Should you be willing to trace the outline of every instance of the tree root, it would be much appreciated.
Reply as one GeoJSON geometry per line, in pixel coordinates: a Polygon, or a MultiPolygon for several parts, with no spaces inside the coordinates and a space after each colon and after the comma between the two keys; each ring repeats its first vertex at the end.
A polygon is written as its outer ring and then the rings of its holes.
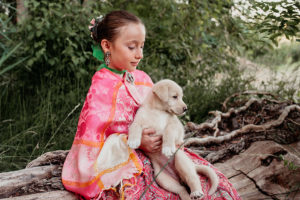
{"type": "Polygon", "coordinates": [[[278,100],[277,102],[278,98],[278,97],[271,93],[262,91],[245,91],[241,93],[235,93],[232,95],[226,98],[222,105],[223,105],[222,108],[223,110],[227,110],[227,104],[230,100],[231,99],[238,96],[245,95],[266,95],[271,96],[275,99],[277,100],[271,100],[274,102],[280,103],[278,100]]]}
{"type": "Polygon", "coordinates": [[[206,145],[214,143],[215,144],[219,144],[231,140],[237,136],[251,132],[263,132],[277,126],[281,125],[286,118],[290,112],[295,110],[300,112],[300,106],[295,104],[287,106],[282,110],[280,115],[277,120],[272,120],[260,125],[248,124],[236,130],[229,132],[219,130],[219,125],[222,119],[222,118],[226,118],[231,117],[233,113],[238,114],[243,111],[247,109],[255,102],[261,103],[263,101],[251,98],[244,106],[237,109],[232,108],[226,113],[221,113],[220,111],[216,111],[210,112],[216,116],[211,123],[203,123],[199,125],[189,122],[187,125],[189,129],[194,131],[197,130],[202,130],[208,128],[214,129],[214,136],[209,136],[204,138],[200,138],[196,137],[186,139],[185,146],[189,146],[193,144],[202,145],[206,145]]]}

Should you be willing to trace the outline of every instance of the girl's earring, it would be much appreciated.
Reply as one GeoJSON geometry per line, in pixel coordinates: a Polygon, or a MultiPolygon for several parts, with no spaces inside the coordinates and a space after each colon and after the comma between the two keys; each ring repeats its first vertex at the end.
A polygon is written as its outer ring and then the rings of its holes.
{"type": "Polygon", "coordinates": [[[111,55],[109,51],[105,53],[105,63],[108,67],[110,63],[109,56],[110,58],[110,54],[111,55]]]}

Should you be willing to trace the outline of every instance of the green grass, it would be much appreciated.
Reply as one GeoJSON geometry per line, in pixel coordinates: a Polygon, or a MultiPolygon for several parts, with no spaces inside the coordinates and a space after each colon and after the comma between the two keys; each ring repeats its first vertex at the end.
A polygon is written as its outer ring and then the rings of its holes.
{"type": "Polygon", "coordinates": [[[274,49],[275,50],[268,51],[264,54],[256,57],[257,58],[252,59],[255,63],[269,67],[274,70],[276,71],[289,68],[299,68],[300,66],[300,42],[293,42],[290,44],[284,44],[279,47],[274,49]]]}
{"type": "Polygon", "coordinates": [[[76,130],[78,118],[86,92],[87,92],[86,88],[73,88],[69,94],[59,92],[54,88],[46,88],[44,87],[37,91],[37,95],[32,96],[28,95],[21,95],[18,91],[8,90],[0,99],[1,110],[0,121],[0,172],[15,170],[24,168],[29,161],[46,152],[61,149],[69,149],[72,143],[76,130]],[[75,89],[78,94],[73,97],[68,99],[74,93],[75,89]],[[66,97],[65,104],[60,100],[66,97]]]}

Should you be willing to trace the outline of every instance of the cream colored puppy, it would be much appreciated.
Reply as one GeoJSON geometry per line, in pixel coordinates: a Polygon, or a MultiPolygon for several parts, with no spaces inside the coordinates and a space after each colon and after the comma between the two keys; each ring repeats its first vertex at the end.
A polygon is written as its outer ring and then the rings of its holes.
{"type": "Polygon", "coordinates": [[[168,158],[176,152],[173,160],[168,165],[158,176],[156,180],[159,185],[167,190],[180,195],[181,199],[185,200],[196,199],[200,199],[204,196],[199,178],[197,172],[205,174],[210,179],[211,185],[209,193],[210,195],[214,193],[218,186],[219,180],[214,170],[207,166],[194,164],[192,160],[180,148],[176,153],[177,147],[180,146],[184,141],[184,128],[177,116],[184,114],[187,109],[186,104],[182,101],[183,93],[181,87],[171,80],[161,80],[155,84],[144,102],[137,112],[133,122],[129,128],[128,145],[134,149],[138,148],[141,144],[142,130],[146,128],[154,128],[157,135],[162,135],[163,142],[162,145],[162,152],[152,153],[147,153],[153,165],[155,175],[157,175],[168,160],[168,158]],[[190,196],[184,186],[181,185],[175,173],[188,185],[191,191],[190,196]]]}

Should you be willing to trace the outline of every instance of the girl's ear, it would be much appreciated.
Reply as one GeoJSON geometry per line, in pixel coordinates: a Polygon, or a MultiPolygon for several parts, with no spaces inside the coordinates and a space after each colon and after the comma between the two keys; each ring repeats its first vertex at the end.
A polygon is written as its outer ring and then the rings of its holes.
{"type": "Polygon", "coordinates": [[[109,51],[110,51],[111,45],[111,44],[107,39],[103,39],[100,44],[104,52],[105,53],[109,51]]]}

